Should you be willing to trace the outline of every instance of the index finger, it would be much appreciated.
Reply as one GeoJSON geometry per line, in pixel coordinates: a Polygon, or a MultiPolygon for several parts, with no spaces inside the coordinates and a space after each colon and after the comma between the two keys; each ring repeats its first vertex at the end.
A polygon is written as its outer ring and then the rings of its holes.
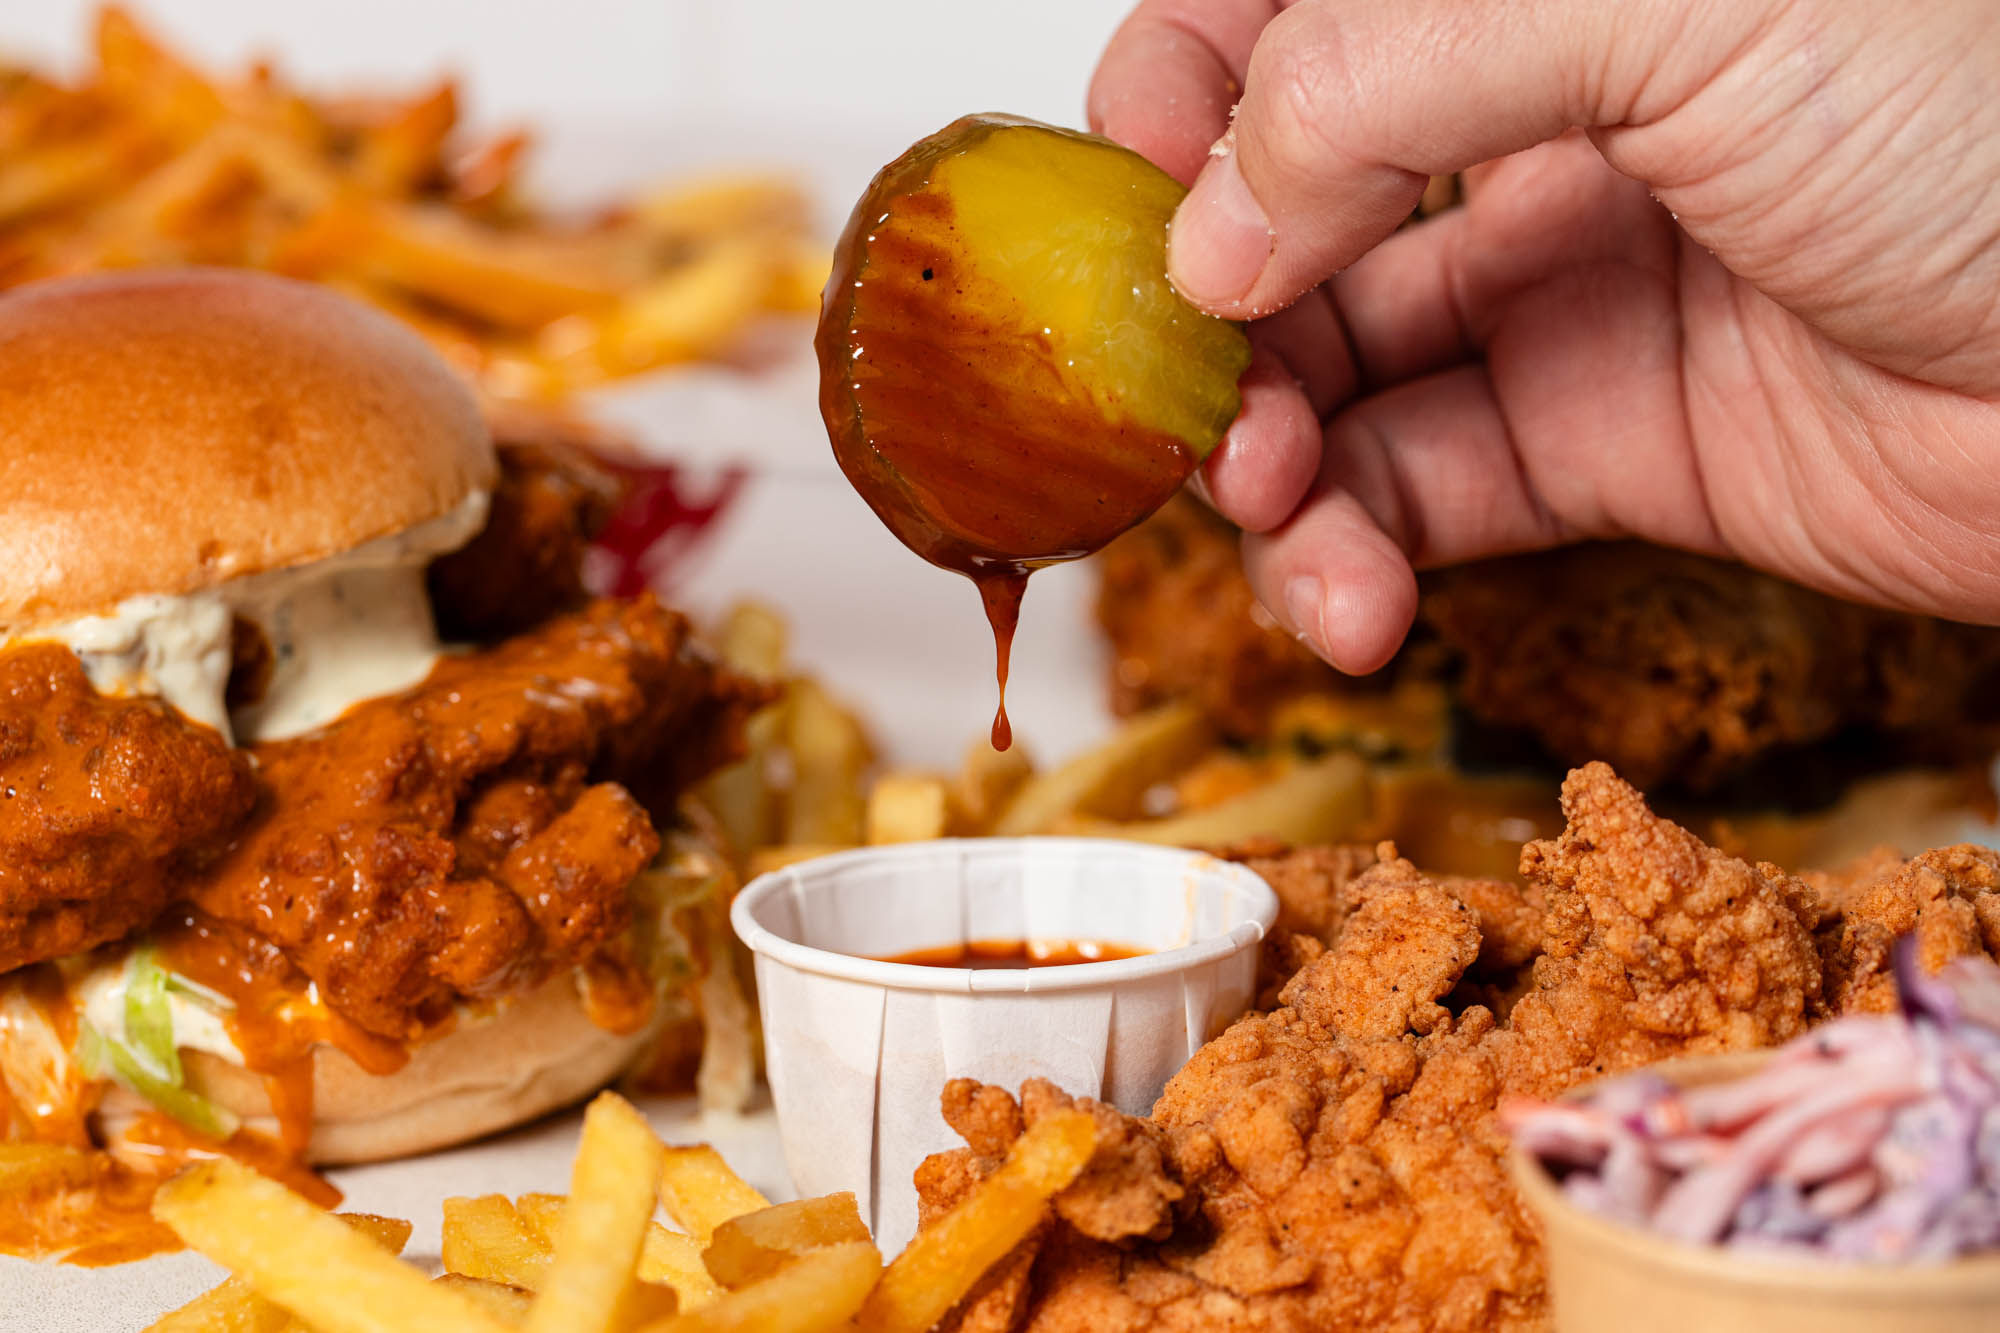
{"type": "Polygon", "coordinates": [[[1135,150],[1187,185],[1199,171],[1211,145],[1227,131],[1232,108],[1240,94],[1258,35],[1285,5],[1270,0],[1143,0],[1115,32],[1094,74],[1087,103],[1090,128],[1135,150]]]}

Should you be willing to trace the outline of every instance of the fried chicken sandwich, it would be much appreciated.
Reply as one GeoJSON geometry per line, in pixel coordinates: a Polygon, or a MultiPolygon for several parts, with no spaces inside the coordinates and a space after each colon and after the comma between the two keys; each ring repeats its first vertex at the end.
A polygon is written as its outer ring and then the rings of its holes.
{"type": "Polygon", "coordinates": [[[0,296],[0,1141],[112,1146],[127,1162],[210,1151],[319,1164],[383,1159],[472,1138],[578,1099],[633,1063],[677,1012],[693,962],[674,913],[710,887],[715,862],[676,798],[730,755],[760,688],[726,674],[694,644],[687,621],[650,598],[588,600],[575,570],[586,529],[606,504],[601,476],[546,446],[495,448],[475,399],[413,332],[321,288],[243,272],[188,270],[49,281],[0,296]]]}

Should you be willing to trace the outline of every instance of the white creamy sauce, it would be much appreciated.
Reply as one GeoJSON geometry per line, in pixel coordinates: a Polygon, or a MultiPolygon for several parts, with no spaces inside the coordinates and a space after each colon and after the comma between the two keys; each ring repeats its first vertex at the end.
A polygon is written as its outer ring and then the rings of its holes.
{"type": "Polygon", "coordinates": [[[75,650],[94,687],[104,695],[156,695],[191,719],[212,726],[233,743],[284,739],[321,727],[361,700],[409,688],[426,676],[442,652],[424,582],[429,560],[468,543],[485,522],[489,495],[475,491],[447,514],[317,562],[251,575],[183,596],[137,596],[121,603],[110,613],[18,631],[5,641],[54,640],[75,650]],[[224,702],[231,666],[232,622],[238,616],[259,625],[273,649],[272,672],[263,698],[231,715],[224,702]]]}
{"type": "MultiPolygon", "coordinates": [[[[125,954],[117,963],[96,967],[71,984],[84,1021],[106,1037],[129,1047],[134,1044],[125,1027],[126,1000],[131,984],[131,954],[125,954]]],[[[229,1033],[222,1015],[211,1006],[179,990],[169,988],[166,993],[175,1047],[204,1051],[241,1066],[244,1058],[229,1033]]]]}

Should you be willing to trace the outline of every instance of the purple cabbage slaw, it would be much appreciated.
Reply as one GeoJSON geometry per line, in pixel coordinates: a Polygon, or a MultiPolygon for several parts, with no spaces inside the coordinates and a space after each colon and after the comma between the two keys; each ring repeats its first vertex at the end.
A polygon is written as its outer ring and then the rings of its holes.
{"type": "Polygon", "coordinates": [[[1523,1099],[1501,1105],[1502,1124],[1558,1181],[1566,1197],[1587,1211],[1679,1240],[1784,1256],[1887,1263],[1937,1261],[2000,1247],[2000,967],[1980,956],[1955,959],[1933,977],[1918,966],[1913,939],[1904,938],[1894,955],[1901,1014],[1849,1016],[1832,1021],[1780,1048],[1756,1074],[1685,1090],[1646,1070],[1605,1081],[1580,1098],[1555,1103],[1523,1099]]]}

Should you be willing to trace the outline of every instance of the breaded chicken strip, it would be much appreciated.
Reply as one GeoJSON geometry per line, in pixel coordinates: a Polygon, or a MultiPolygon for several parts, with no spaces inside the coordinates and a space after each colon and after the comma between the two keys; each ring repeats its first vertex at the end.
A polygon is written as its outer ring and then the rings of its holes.
{"type": "Polygon", "coordinates": [[[1428,580],[1420,613],[1461,666],[1460,699],[1481,720],[1530,732],[1555,757],[1572,763],[1603,758],[1639,787],[1709,790],[1761,757],[1863,730],[1911,759],[1943,761],[1987,756],[1999,740],[1985,704],[2000,668],[2000,632],[1844,602],[1738,565],[1634,543],[1579,546],[1441,571],[1428,580]]]}
{"type": "Polygon", "coordinates": [[[2000,747],[2000,721],[1990,703],[2000,680],[2000,631],[1841,602],[1743,566],[1635,543],[1588,544],[1426,573],[1414,637],[1391,665],[1363,682],[1343,677],[1300,646],[1259,607],[1241,571],[1235,529],[1185,496],[1112,545],[1101,558],[1098,615],[1113,648],[1112,705],[1121,715],[1178,698],[1197,701],[1232,738],[1260,738],[1279,704],[1300,694],[1368,690],[1394,679],[1455,678],[1458,703],[1487,727],[1521,732],[1559,762],[1607,761],[1643,789],[1706,793],[1772,756],[1860,734],[1882,749],[1882,764],[1983,759],[2000,747]]]}

